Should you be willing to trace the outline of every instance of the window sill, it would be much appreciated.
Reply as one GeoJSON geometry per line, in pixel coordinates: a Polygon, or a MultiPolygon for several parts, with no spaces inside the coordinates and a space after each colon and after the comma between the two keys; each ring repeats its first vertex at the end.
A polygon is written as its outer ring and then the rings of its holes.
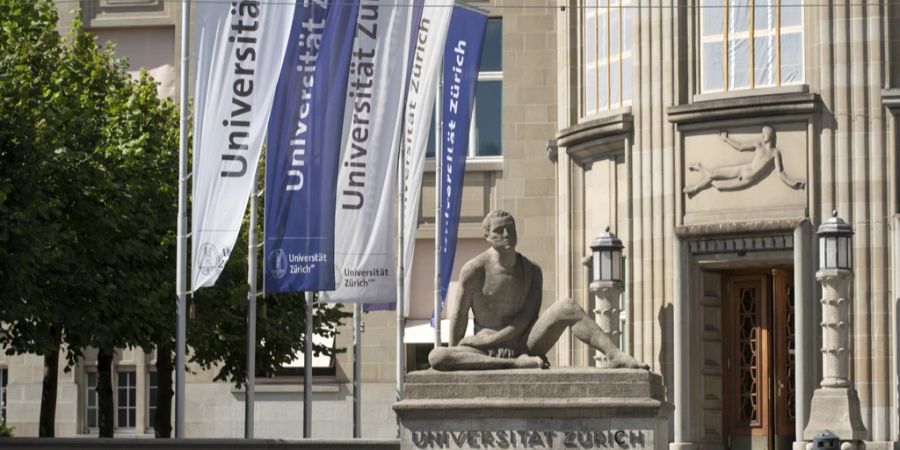
{"type": "Polygon", "coordinates": [[[591,119],[562,130],[557,134],[556,143],[559,147],[563,147],[570,158],[578,165],[585,165],[611,152],[624,149],[624,142],[633,130],[633,119],[630,106],[622,109],[607,112],[602,115],[594,115],[591,119]]]}
{"type": "MultiPolygon", "coordinates": [[[[494,157],[467,157],[466,162],[466,173],[483,172],[501,172],[503,169],[503,156],[496,156],[494,157]]],[[[435,158],[427,156],[424,165],[424,173],[435,173],[435,158]]]]}
{"type": "Polygon", "coordinates": [[[758,117],[768,117],[787,114],[813,114],[819,109],[820,101],[818,94],[803,92],[795,92],[762,94],[760,90],[754,90],[750,96],[732,96],[724,98],[704,100],[684,105],[675,105],[667,109],[669,121],[679,126],[692,123],[758,117]]]}
{"type": "Polygon", "coordinates": [[[692,98],[693,103],[710,101],[762,96],[782,94],[809,93],[809,89],[808,85],[804,84],[793,85],[763,88],[743,89],[730,91],[699,94],[695,94],[692,98]]]}

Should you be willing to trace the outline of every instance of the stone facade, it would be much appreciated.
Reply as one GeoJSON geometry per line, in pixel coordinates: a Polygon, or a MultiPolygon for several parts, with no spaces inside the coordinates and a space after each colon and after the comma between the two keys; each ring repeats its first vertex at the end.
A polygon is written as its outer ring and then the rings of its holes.
{"type": "MultiPolygon", "coordinates": [[[[557,17],[559,66],[559,118],[557,175],[559,248],[557,288],[590,308],[586,274],[578,271],[591,239],[609,224],[626,245],[626,348],[662,373],[675,411],[673,438],[675,448],[780,448],[802,438],[810,413],[810,399],[821,378],[818,299],[821,293],[814,276],[818,250],[814,230],[835,208],[854,228],[851,378],[857,390],[870,448],[898,442],[897,349],[895,292],[898,287],[897,180],[897,87],[900,77],[896,30],[900,21],[900,8],[876,2],[779,2],[778,18],[792,6],[803,13],[796,30],[802,33],[801,57],[802,79],[779,86],[706,92],[702,57],[711,27],[700,19],[705,8],[735,2],[671,1],[630,1],[634,21],[622,27],[631,39],[632,102],[622,108],[585,114],[584,96],[594,92],[586,79],[584,52],[594,41],[584,38],[593,1],[571,0],[557,17]],[[759,426],[757,435],[780,437],[744,439],[731,414],[741,409],[731,390],[737,323],[730,290],[738,273],[756,272],[771,284],[783,275],[793,305],[771,313],[789,312],[790,363],[772,360],[773,366],[790,364],[792,381],[774,387],[772,405],[780,395],[792,395],[793,406],[776,414],[789,415],[778,433],[759,426]],[[762,140],[764,126],[773,128],[784,173],[805,183],[794,187],[778,175],[778,167],[741,187],[720,181],[693,196],[684,190],[704,181],[704,169],[749,165],[753,147],[740,151],[724,137],[740,144],[762,140]]],[[[576,364],[590,363],[591,352],[575,343],[559,356],[576,364]]],[[[740,29],[734,28],[742,13],[736,10],[725,28],[740,39],[740,29]]],[[[775,383],[777,376],[759,371],[753,383],[775,383]]],[[[757,32],[761,24],[751,19],[766,7],[750,7],[746,13],[757,32]]]]}

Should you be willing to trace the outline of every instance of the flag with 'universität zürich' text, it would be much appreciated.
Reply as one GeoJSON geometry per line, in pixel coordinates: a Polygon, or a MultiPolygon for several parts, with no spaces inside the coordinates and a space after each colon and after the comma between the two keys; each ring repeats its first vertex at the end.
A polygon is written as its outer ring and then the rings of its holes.
{"type": "Polygon", "coordinates": [[[438,183],[440,201],[439,210],[440,232],[438,247],[440,258],[440,287],[441,301],[445,302],[454,263],[466,162],[468,152],[469,134],[483,41],[488,18],[484,13],[460,6],[455,6],[451,17],[444,50],[441,128],[441,135],[437,141],[441,149],[441,178],[438,183]]]}
{"type": "Polygon", "coordinates": [[[339,169],[347,83],[350,75],[351,55],[359,6],[359,0],[343,0],[328,2],[311,2],[294,14],[288,49],[284,57],[274,108],[269,127],[266,168],[265,253],[265,290],[269,292],[322,291],[335,289],[335,267],[334,263],[336,182],[339,169]]]}
{"type": "Polygon", "coordinates": [[[256,172],[277,83],[295,7],[293,2],[267,2],[256,0],[235,0],[231,2],[198,2],[194,14],[198,30],[196,39],[197,71],[194,105],[192,199],[192,249],[191,290],[212,286],[220,275],[230,255],[241,226],[256,172]]]}

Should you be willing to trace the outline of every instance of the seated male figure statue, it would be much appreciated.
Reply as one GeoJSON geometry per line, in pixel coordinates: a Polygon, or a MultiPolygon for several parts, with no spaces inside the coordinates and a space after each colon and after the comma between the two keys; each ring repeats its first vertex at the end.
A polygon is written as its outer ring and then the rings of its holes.
{"type": "Polygon", "coordinates": [[[568,327],[579,340],[604,353],[609,361],[607,367],[646,368],[649,367],[621,351],[587,313],[571,299],[556,301],[544,314],[540,314],[542,291],[542,272],[540,267],[516,251],[517,237],[514,218],[504,211],[492,211],[483,221],[484,236],[492,247],[466,263],[461,270],[456,300],[450,312],[450,346],[434,349],[429,355],[429,362],[434,369],[443,371],[549,367],[545,355],[568,327]],[[470,308],[474,317],[475,334],[464,338],[470,308]]]}

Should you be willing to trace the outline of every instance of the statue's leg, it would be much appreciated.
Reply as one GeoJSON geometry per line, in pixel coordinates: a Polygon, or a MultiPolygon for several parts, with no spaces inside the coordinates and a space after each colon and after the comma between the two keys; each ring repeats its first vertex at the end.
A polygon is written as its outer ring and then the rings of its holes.
{"type": "Polygon", "coordinates": [[[705,175],[704,178],[696,184],[692,186],[684,188],[684,193],[690,197],[692,197],[701,191],[706,189],[712,186],[712,179],[705,175]]]}
{"type": "Polygon", "coordinates": [[[442,371],[465,370],[486,370],[520,368],[540,368],[543,362],[541,358],[524,354],[514,358],[501,358],[489,356],[477,349],[466,346],[454,346],[452,347],[442,347],[432,350],[429,354],[429,362],[432,368],[442,371]]]}
{"type": "Polygon", "coordinates": [[[527,344],[529,351],[532,355],[545,355],[555,343],[566,328],[570,328],[577,339],[606,354],[610,367],[648,368],[648,366],[636,360],[618,349],[618,347],[589,315],[571,299],[567,298],[556,302],[538,318],[528,337],[527,344]]]}

